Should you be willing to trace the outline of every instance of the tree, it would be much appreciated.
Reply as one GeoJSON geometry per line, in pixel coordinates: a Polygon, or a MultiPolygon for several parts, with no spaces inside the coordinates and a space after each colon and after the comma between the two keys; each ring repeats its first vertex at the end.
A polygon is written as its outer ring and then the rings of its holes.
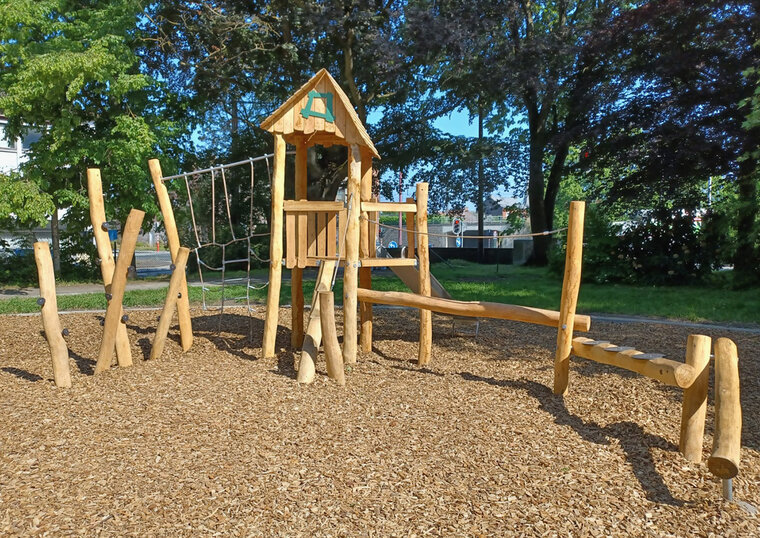
{"type": "MultiPolygon", "coordinates": [[[[132,0],[79,2],[74,0],[8,0],[0,12],[0,54],[4,58],[0,70],[0,107],[8,118],[8,134],[15,137],[31,129],[41,132],[41,138],[32,146],[28,161],[23,167],[24,177],[50,195],[56,208],[67,208],[71,232],[82,230],[87,226],[87,201],[84,176],[86,167],[102,167],[108,201],[107,210],[123,222],[131,207],[141,207],[151,215],[156,209],[145,162],[176,131],[157,81],[142,73],[134,51],[141,37],[135,26],[142,11],[142,1],[132,0]]],[[[57,270],[60,265],[60,248],[57,211],[51,211],[53,246],[57,270]]]]}

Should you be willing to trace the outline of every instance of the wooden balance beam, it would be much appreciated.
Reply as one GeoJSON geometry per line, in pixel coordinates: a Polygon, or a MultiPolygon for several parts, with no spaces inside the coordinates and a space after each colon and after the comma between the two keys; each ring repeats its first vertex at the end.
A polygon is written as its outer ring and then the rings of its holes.
{"type": "Polygon", "coordinates": [[[733,342],[726,338],[718,338],[715,347],[715,430],[712,454],[708,460],[708,467],[713,474],[723,479],[729,479],[735,477],[739,471],[742,422],[739,381],[737,348],[733,342]]]}
{"type": "MultiPolygon", "coordinates": [[[[403,292],[389,292],[358,288],[357,297],[359,301],[368,303],[410,307],[433,311],[440,313],[468,317],[478,317],[510,320],[554,327],[558,326],[560,315],[557,311],[499,303],[474,301],[470,302],[424,296],[403,292]]],[[[573,330],[586,332],[590,330],[591,318],[585,315],[575,315],[573,330]]]]}

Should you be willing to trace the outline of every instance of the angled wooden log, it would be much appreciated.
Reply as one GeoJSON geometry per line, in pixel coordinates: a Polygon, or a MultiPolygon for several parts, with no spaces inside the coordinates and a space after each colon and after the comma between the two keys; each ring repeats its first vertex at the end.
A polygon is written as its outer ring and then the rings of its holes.
{"type": "Polygon", "coordinates": [[[112,299],[108,306],[106,313],[102,340],[95,369],[95,374],[102,373],[110,368],[114,350],[118,325],[126,321],[126,316],[122,314],[122,304],[127,281],[127,272],[133,256],[140,229],[145,213],[136,209],[132,209],[127,219],[123,232],[119,254],[116,263],[111,287],[112,299]]]}
{"type": "MultiPolygon", "coordinates": [[[[111,288],[115,265],[108,232],[103,197],[101,175],[99,169],[92,168],[87,170],[88,190],[90,206],[90,215],[100,263],[99,264],[104,286],[107,303],[111,304],[112,296],[111,288]]],[[[133,365],[131,349],[125,324],[120,324],[117,329],[116,340],[116,353],[119,366],[125,367],[133,365]]]]}
{"type": "Polygon", "coordinates": [[[723,479],[729,479],[735,477],[739,471],[741,442],[742,416],[740,401],[740,393],[737,348],[732,340],[725,338],[719,338],[715,345],[715,429],[712,453],[708,460],[708,467],[713,474],[723,479]]]}
{"type": "Polygon", "coordinates": [[[320,313],[321,327],[325,354],[328,377],[335,380],[340,386],[345,385],[345,373],[344,369],[342,351],[339,344],[335,320],[334,301],[334,293],[331,291],[319,291],[320,313]]]}
{"type": "MultiPolygon", "coordinates": [[[[176,259],[180,245],[180,240],[173,211],[167,189],[161,178],[163,177],[160,162],[156,159],[151,159],[148,163],[163,218],[172,261],[176,266],[176,259]]],[[[182,295],[177,305],[182,350],[186,351],[192,346],[193,340],[192,325],[186,279],[183,275],[183,280],[180,286],[180,291],[182,295]]]]}
{"type": "Polygon", "coordinates": [[[41,307],[41,315],[44,332],[51,352],[53,375],[56,386],[67,388],[71,386],[68,349],[63,337],[58,313],[53,264],[49,244],[45,242],[35,242],[34,247],[34,254],[37,267],[40,295],[38,302],[41,307]]]}
{"type": "Polygon", "coordinates": [[[298,382],[307,384],[313,382],[315,374],[315,365],[322,338],[319,295],[321,291],[329,291],[332,286],[332,280],[336,265],[335,260],[324,260],[320,265],[312,299],[307,328],[300,357],[298,372],[298,382]]]}
{"type": "Polygon", "coordinates": [[[560,315],[555,356],[554,383],[553,394],[566,394],[568,386],[570,355],[572,348],[574,322],[581,280],[581,275],[585,202],[579,201],[573,201],[570,205],[567,237],[566,258],[560,307],[560,315]]]}
{"type": "Polygon", "coordinates": [[[694,368],[696,372],[695,380],[688,388],[684,389],[679,449],[686,459],[692,462],[697,463],[701,461],[707,404],[711,342],[711,338],[703,335],[689,335],[687,343],[686,363],[694,368]]]}
{"type": "Polygon", "coordinates": [[[160,318],[151,350],[150,359],[153,360],[159,358],[162,354],[171,323],[173,319],[175,308],[182,293],[180,290],[190,251],[187,247],[180,247],[173,272],[170,281],[165,302],[160,318]]]}

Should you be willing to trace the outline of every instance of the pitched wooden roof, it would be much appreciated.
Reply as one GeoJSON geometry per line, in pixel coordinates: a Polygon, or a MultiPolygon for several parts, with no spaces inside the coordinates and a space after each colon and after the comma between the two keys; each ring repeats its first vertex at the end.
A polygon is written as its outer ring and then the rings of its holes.
{"type": "Polygon", "coordinates": [[[311,142],[324,145],[339,144],[347,145],[356,144],[367,148],[374,157],[380,158],[367,132],[346,95],[327,70],[323,68],[306,83],[271,115],[261,123],[261,128],[270,132],[283,135],[288,142],[304,134],[311,142]]]}

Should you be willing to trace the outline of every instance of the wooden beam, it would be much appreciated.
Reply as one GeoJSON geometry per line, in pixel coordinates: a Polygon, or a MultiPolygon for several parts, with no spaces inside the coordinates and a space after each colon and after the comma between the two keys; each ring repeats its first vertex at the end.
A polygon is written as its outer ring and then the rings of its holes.
{"type": "MultiPolygon", "coordinates": [[[[409,212],[406,215],[407,243],[407,258],[414,260],[416,259],[415,252],[416,235],[415,232],[416,228],[415,223],[415,213],[409,212]]],[[[407,198],[407,203],[414,204],[414,199],[412,198],[407,198]]]]}
{"type": "Polygon", "coordinates": [[[363,212],[388,212],[417,213],[417,205],[413,203],[389,202],[363,202],[361,208],[363,212]]]}
{"type": "Polygon", "coordinates": [[[417,265],[417,259],[401,258],[366,258],[360,260],[361,266],[369,268],[374,267],[385,267],[398,266],[413,267],[417,265]]]}
{"type": "Polygon", "coordinates": [[[696,373],[693,367],[684,363],[665,358],[643,359],[637,359],[635,355],[646,355],[642,352],[634,349],[619,351],[608,351],[619,347],[614,344],[608,343],[597,343],[590,338],[578,337],[572,341],[572,352],[577,356],[600,363],[616,366],[645,376],[659,381],[667,385],[682,388],[688,387],[695,381],[696,373]]]}
{"type": "MultiPolygon", "coordinates": [[[[441,313],[469,317],[479,317],[511,320],[553,327],[557,327],[559,320],[559,312],[523,306],[488,302],[469,302],[423,296],[411,293],[401,292],[390,292],[359,289],[357,293],[359,300],[371,302],[375,304],[382,304],[425,309],[441,313]]],[[[588,331],[590,327],[590,316],[578,315],[575,318],[575,331],[588,331]]]]}
{"type": "MultiPolygon", "coordinates": [[[[99,259],[99,265],[106,295],[107,303],[111,301],[111,287],[115,265],[113,254],[107,228],[102,187],[101,174],[99,169],[91,168],[87,170],[88,192],[90,207],[90,216],[99,259]]],[[[130,345],[125,324],[119,324],[116,336],[116,353],[119,366],[125,367],[133,365],[130,345]]]]}
{"type": "Polygon", "coordinates": [[[329,291],[332,285],[332,280],[335,269],[335,261],[324,261],[320,265],[314,290],[306,333],[304,339],[298,367],[298,382],[306,384],[313,382],[315,374],[315,366],[322,338],[319,295],[320,291],[329,291]]]}
{"type": "Polygon", "coordinates": [[[281,134],[274,134],[274,156],[271,193],[270,242],[270,259],[269,282],[267,295],[266,314],[262,347],[262,357],[267,358],[275,356],[275,347],[279,310],[279,299],[281,284],[283,248],[283,211],[286,144],[281,134]]]}
{"type": "Polygon", "coordinates": [[[181,287],[182,277],[185,273],[190,250],[186,247],[180,247],[169,284],[165,301],[153,342],[150,355],[150,361],[159,358],[162,354],[178,300],[181,296],[181,287]]]}
{"type": "Polygon", "coordinates": [[[112,299],[107,308],[102,339],[98,357],[94,372],[96,375],[110,368],[114,350],[118,325],[125,322],[122,312],[122,304],[127,281],[127,272],[133,256],[137,240],[145,213],[136,209],[132,209],[127,219],[123,232],[118,258],[116,262],[112,284],[112,299]]]}
{"type": "Polygon", "coordinates": [[[581,280],[581,274],[585,202],[579,201],[573,201],[570,205],[567,237],[566,258],[560,307],[560,319],[558,327],[557,344],[555,355],[554,374],[554,394],[565,394],[568,388],[569,368],[569,361],[572,347],[574,320],[581,280]]]}
{"type": "MultiPolygon", "coordinates": [[[[181,245],[174,215],[167,189],[165,185],[161,179],[163,176],[160,164],[157,159],[152,159],[147,162],[156,192],[163,219],[171,256],[172,262],[176,264],[176,258],[181,245]]],[[[184,276],[179,288],[182,296],[177,305],[181,344],[183,351],[189,350],[193,342],[192,323],[190,314],[189,299],[186,279],[184,276]]]]}
{"type": "Polygon", "coordinates": [[[34,242],[34,255],[37,268],[40,296],[38,303],[41,307],[41,314],[43,329],[50,349],[54,381],[56,386],[66,388],[71,387],[71,381],[69,365],[69,355],[67,345],[63,337],[57,307],[54,269],[49,244],[45,242],[34,242]]]}
{"type": "Polygon", "coordinates": [[[740,401],[740,389],[737,348],[732,340],[725,338],[719,338],[715,345],[715,429],[712,453],[708,460],[708,467],[713,474],[723,479],[735,478],[739,471],[741,442],[742,416],[740,401]]]}
{"type": "MultiPolygon", "coordinates": [[[[427,215],[428,183],[417,183],[416,188],[416,215],[415,224],[416,230],[419,284],[419,296],[431,297],[430,261],[429,256],[429,244],[427,215]]],[[[420,309],[420,337],[418,355],[418,365],[423,366],[429,364],[432,356],[432,312],[426,309],[420,309]]]]}
{"type": "Polygon", "coordinates": [[[686,363],[695,369],[695,380],[689,387],[684,390],[679,448],[681,452],[687,460],[696,463],[701,462],[708,390],[711,338],[703,335],[688,335],[687,344],[686,363]]]}
{"type": "Polygon", "coordinates": [[[349,169],[347,195],[347,200],[350,207],[350,213],[347,219],[347,227],[345,243],[345,251],[344,282],[343,290],[344,296],[344,328],[343,355],[345,364],[352,364],[356,363],[357,347],[357,299],[358,277],[359,244],[360,238],[359,219],[361,208],[360,192],[361,178],[361,159],[359,147],[353,143],[349,149],[349,169]]]}
{"type": "MultiPolygon", "coordinates": [[[[305,198],[297,200],[285,200],[283,204],[285,212],[338,212],[345,207],[343,202],[331,201],[309,201],[305,199],[306,193],[297,187],[299,182],[297,182],[296,196],[302,195],[305,198]]],[[[298,158],[295,163],[298,164],[298,158]]],[[[300,166],[296,169],[300,170],[300,166]]],[[[304,152],[306,151],[304,147],[304,152]]]]}
{"type": "Polygon", "coordinates": [[[328,377],[335,380],[341,386],[345,385],[345,374],[342,353],[338,340],[335,321],[334,300],[334,296],[333,291],[319,291],[320,315],[321,325],[328,377]]]}

